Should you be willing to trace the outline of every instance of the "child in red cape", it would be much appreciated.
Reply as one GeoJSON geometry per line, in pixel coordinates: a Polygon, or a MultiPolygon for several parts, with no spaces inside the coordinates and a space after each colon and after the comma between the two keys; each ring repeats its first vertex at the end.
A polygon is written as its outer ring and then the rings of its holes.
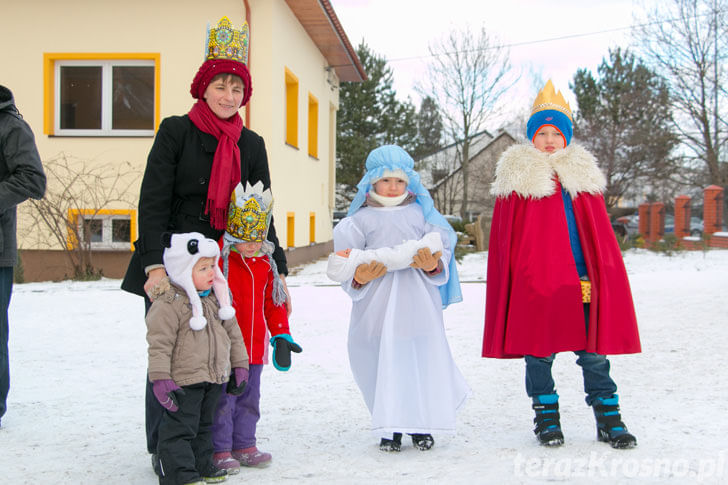
{"type": "Polygon", "coordinates": [[[641,352],[631,292],[621,254],[607,214],[603,196],[606,180],[592,155],[578,144],[570,144],[573,129],[569,106],[549,81],[536,99],[527,127],[527,135],[532,144],[515,145],[506,150],[498,161],[492,193],[497,196],[489,242],[483,357],[506,358],[526,357],[526,390],[536,413],[534,431],[540,443],[553,446],[563,444],[558,408],[558,397],[550,369],[556,353],[571,350],[578,356],[577,364],[582,367],[587,404],[593,407],[597,424],[597,438],[619,449],[636,446],[636,440],[621,420],[616,385],[609,375],[610,364],[605,355],[641,352]]]}

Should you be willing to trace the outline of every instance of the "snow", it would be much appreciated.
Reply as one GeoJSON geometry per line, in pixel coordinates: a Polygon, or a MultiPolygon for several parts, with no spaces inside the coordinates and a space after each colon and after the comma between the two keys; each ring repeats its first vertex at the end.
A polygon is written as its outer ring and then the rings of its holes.
{"type": "MultiPolygon", "coordinates": [[[[643,350],[641,354],[611,357],[612,374],[618,384],[624,420],[638,439],[638,448],[618,451],[596,441],[592,411],[584,404],[580,372],[571,354],[560,354],[554,366],[566,443],[556,450],[538,446],[532,432],[532,409],[523,389],[523,361],[480,358],[484,306],[486,253],[467,254],[460,266],[464,301],[445,310],[445,323],[456,361],[474,392],[458,416],[458,432],[453,436],[435,436],[435,448],[428,452],[417,451],[407,442],[400,454],[381,453],[369,432],[369,415],[349,371],[346,344],[350,300],[325,277],[325,259],[303,267],[288,279],[294,306],[291,330],[305,352],[294,356],[292,369],[284,374],[266,366],[263,377],[259,447],[274,454],[273,464],[267,469],[245,469],[225,483],[418,483],[424,481],[459,483],[532,484],[554,481],[562,483],[728,483],[728,432],[725,422],[725,368],[716,365],[728,346],[728,250],[682,252],[668,256],[643,250],[631,250],[624,254],[639,319],[643,350]]],[[[10,310],[11,393],[0,431],[0,470],[6,484],[143,484],[156,482],[145,447],[143,400],[146,358],[142,299],[120,291],[118,279],[93,282],[34,283],[15,285],[10,310]]]]}

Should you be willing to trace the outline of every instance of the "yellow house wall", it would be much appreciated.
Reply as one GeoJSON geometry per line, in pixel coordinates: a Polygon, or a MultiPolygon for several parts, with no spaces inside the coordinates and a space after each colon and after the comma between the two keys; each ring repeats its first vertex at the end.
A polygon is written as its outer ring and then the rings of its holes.
{"type": "MultiPolygon", "coordinates": [[[[117,2],[70,0],[59,1],[35,0],[31,2],[8,2],[3,8],[4,25],[0,32],[0,44],[8,47],[0,50],[0,82],[13,90],[17,106],[34,131],[41,158],[47,160],[63,152],[81,160],[117,163],[128,161],[142,173],[154,137],[73,137],[51,136],[44,133],[44,98],[43,53],[116,53],[125,52],[158,53],[160,57],[160,79],[159,108],[160,120],[168,116],[186,113],[194,102],[188,91],[192,79],[203,59],[206,26],[226,14],[237,27],[245,20],[245,3],[240,0],[221,0],[203,5],[191,0],[160,1],[132,0],[117,2]]],[[[251,128],[265,138],[268,151],[275,202],[274,214],[282,246],[287,241],[285,213],[295,212],[295,247],[309,245],[309,212],[316,213],[316,241],[321,242],[332,239],[331,212],[333,208],[333,176],[329,172],[333,166],[334,146],[331,107],[338,108],[338,91],[330,89],[326,81],[325,60],[283,0],[250,0],[251,16],[251,69],[253,88],[251,103],[251,128]],[[299,78],[299,149],[284,144],[284,67],[288,68],[299,78]],[[308,156],[308,92],[319,100],[318,160],[308,156]]],[[[24,242],[21,237],[20,246],[26,249],[35,249],[24,242]]]]}
{"type": "Polygon", "coordinates": [[[252,128],[264,136],[269,158],[275,203],[274,216],[281,245],[287,241],[287,213],[295,213],[295,247],[309,245],[309,213],[315,213],[316,225],[316,243],[332,239],[331,215],[333,210],[334,179],[329,173],[335,152],[330,147],[335,141],[335,116],[330,115],[329,108],[333,105],[338,110],[338,89],[332,89],[327,82],[326,60],[285,3],[281,1],[251,0],[251,68],[255,77],[251,108],[252,128]],[[298,107],[298,148],[285,144],[285,71],[287,67],[299,80],[298,107]],[[308,93],[317,98],[319,106],[318,139],[318,158],[308,156],[308,93]],[[330,122],[334,122],[334,130],[330,129],[330,122]],[[269,104],[263,106],[262,100],[269,104]]]}

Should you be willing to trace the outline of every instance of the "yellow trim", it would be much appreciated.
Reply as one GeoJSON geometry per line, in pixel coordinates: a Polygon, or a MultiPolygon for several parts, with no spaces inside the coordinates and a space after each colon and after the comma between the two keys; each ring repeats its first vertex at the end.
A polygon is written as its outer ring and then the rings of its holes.
{"type": "Polygon", "coordinates": [[[298,148],[298,99],[299,83],[298,78],[287,68],[285,68],[285,87],[286,123],[285,142],[294,147],[298,148]]]}
{"type": "Polygon", "coordinates": [[[316,219],[315,212],[310,212],[309,215],[309,240],[310,244],[314,244],[316,241],[315,231],[316,223],[316,219]]]}
{"type": "Polygon", "coordinates": [[[295,212],[287,212],[287,247],[295,247],[295,212]]]}
{"type": "Polygon", "coordinates": [[[308,153],[311,157],[318,158],[318,130],[319,108],[318,99],[309,93],[308,100],[308,153]]]}
{"type": "Polygon", "coordinates": [[[78,243],[75,237],[75,233],[70,228],[77,227],[78,221],[78,216],[91,215],[105,215],[109,216],[120,215],[128,215],[130,218],[130,250],[134,252],[134,247],[133,243],[137,238],[137,210],[133,209],[126,210],[124,209],[101,209],[97,210],[89,209],[68,209],[68,218],[69,224],[66,245],[69,250],[74,249],[78,243]]]}
{"type": "Polygon", "coordinates": [[[96,60],[100,61],[119,60],[154,60],[155,86],[154,128],[156,133],[160,120],[160,67],[161,57],[159,53],[44,53],[43,58],[44,113],[43,133],[47,135],[54,135],[54,106],[55,62],[65,60],[96,60]]]}

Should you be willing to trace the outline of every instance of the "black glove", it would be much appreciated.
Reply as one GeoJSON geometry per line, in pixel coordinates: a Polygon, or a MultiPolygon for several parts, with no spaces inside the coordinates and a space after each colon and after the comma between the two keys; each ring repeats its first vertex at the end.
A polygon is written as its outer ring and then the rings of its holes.
{"type": "Polygon", "coordinates": [[[276,369],[280,371],[287,371],[291,365],[291,352],[299,353],[303,350],[298,344],[294,342],[290,334],[280,334],[271,338],[270,342],[274,349],[272,361],[276,369]]]}
{"type": "Polygon", "coordinates": [[[240,367],[235,367],[233,371],[227,384],[226,391],[229,395],[238,396],[242,394],[245,388],[248,379],[249,373],[248,369],[240,367]]]}

